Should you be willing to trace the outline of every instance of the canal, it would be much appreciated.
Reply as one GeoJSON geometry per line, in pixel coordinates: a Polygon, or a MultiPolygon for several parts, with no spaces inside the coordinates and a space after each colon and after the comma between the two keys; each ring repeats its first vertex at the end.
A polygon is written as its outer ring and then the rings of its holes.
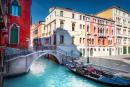
{"type": "Polygon", "coordinates": [[[51,60],[44,58],[40,57],[42,58],[40,58],[32,65],[28,74],[20,76],[13,78],[9,78],[4,80],[4,87],[107,87],[107,86],[100,84],[84,78],[75,74],[68,69],[67,70],[66,66],[60,65],[51,60]]]}

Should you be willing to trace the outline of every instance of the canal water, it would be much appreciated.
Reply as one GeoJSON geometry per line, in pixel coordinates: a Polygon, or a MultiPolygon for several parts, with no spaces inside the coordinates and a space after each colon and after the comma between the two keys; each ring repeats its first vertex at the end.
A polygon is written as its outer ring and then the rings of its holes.
{"type": "Polygon", "coordinates": [[[29,73],[25,75],[20,76],[13,78],[9,78],[4,80],[4,87],[107,87],[107,86],[100,84],[84,78],[75,74],[68,69],[65,67],[67,66],[59,65],[53,61],[49,59],[43,58],[39,58],[31,67],[29,73]]]}

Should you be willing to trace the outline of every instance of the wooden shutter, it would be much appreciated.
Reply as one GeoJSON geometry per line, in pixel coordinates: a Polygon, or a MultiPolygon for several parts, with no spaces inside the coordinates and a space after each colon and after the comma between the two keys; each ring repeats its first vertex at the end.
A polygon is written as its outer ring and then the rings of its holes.
{"type": "Polygon", "coordinates": [[[13,30],[12,28],[11,33],[10,43],[13,44],[18,44],[18,30],[13,30]]]}
{"type": "Polygon", "coordinates": [[[13,4],[9,3],[9,14],[12,14],[12,5],[13,4]]]}
{"type": "Polygon", "coordinates": [[[18,6],[18,15],[21,16],[21,6],[18,6]]]}

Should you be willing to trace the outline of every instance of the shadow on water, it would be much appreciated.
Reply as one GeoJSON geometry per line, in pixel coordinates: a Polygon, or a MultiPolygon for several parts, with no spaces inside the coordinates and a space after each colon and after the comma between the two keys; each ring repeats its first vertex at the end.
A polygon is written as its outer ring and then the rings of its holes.
{"type": "Polygon", "coordinates": [[[42,58],[40,58],[32,65],[28,74],[21,76],[18,77],[5,79],[4,83],[4,87],[107,87],[107,86],[100,84],[84,78],[75,74],[69,70],[66,66],[60,65],[56,63],[52,60],[41,57],[42,58]]]}

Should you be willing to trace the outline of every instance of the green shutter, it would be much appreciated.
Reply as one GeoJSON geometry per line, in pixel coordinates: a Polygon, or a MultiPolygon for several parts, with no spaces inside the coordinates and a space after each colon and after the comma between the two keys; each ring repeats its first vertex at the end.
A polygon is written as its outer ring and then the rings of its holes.
{"type": "Polygon", "coordinates": [[[21,6],[18,6],[18,15],[21,16],[21,6]]]}
{"type": "Polygon", "coordinates": [[[83,49],[83,56],[85,56],[85,49],[83,49]]]}
{"type": "Polygon", "coordinates": [[[11,30],[11,34],[10,43],[13,44],[18,44],[18,30],[11,30]]]}
{"type": "Polygon", "coordinates": [[[9,14],[12,14],[12,5],[13,4],[9,3],[9,14]]]}

